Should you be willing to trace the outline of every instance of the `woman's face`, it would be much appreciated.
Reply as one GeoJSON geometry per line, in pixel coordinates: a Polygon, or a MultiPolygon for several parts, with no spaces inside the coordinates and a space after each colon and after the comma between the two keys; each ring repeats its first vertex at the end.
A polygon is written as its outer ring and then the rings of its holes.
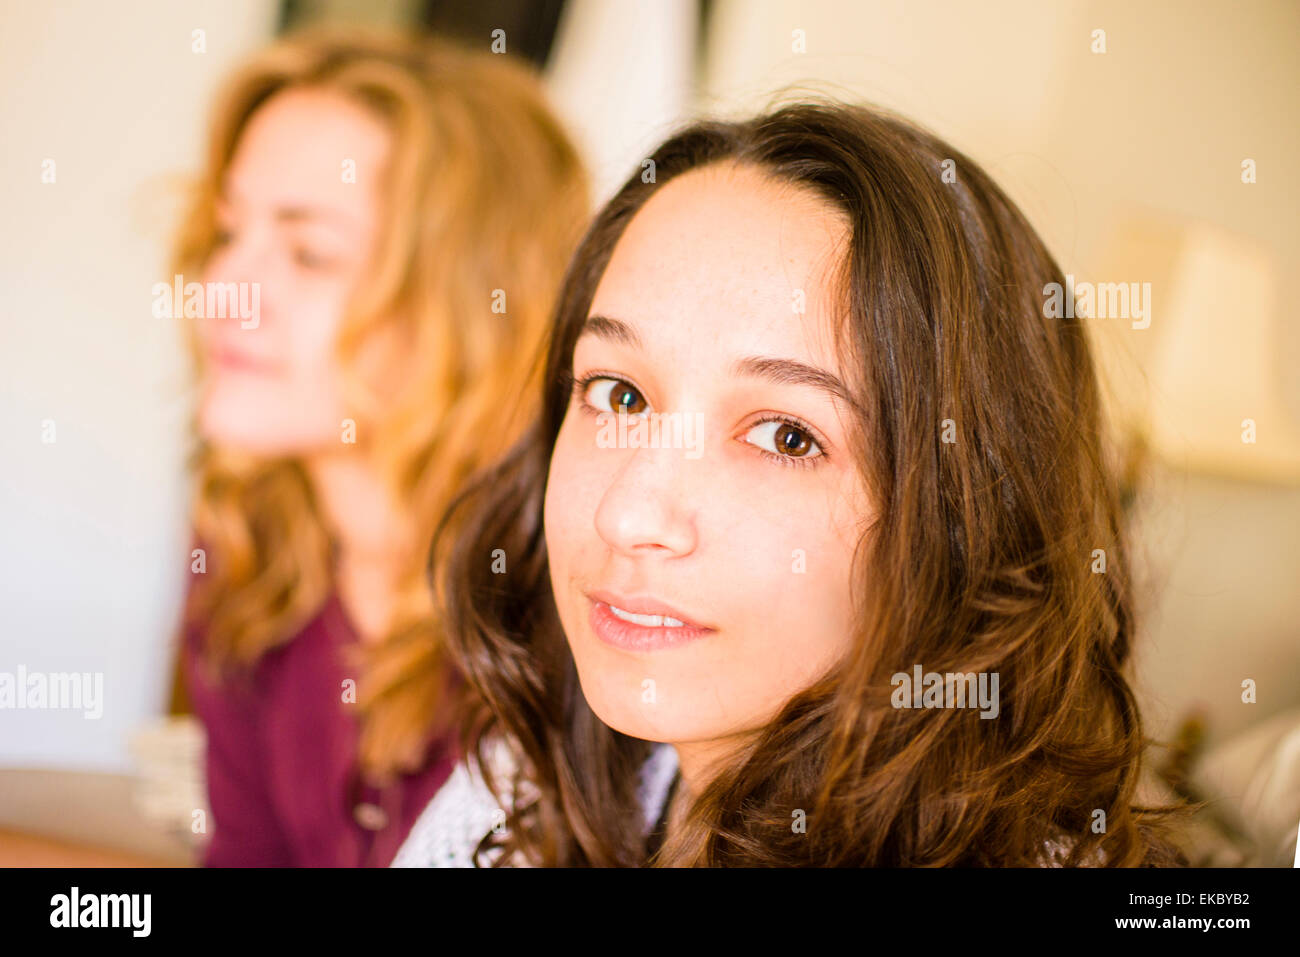
{"type": "Polygon", "coordinates": [[[238,283],[246,304],[257,304],[257,314],[198,319],[208,370],[199,412],[199,430],[209,441],[265,455],[291,455],[338,448],[345,438],[342,421],[348,418],[333,351],[347,301],[361,277],[374,247],[378,225],[377,187],[389,146],[389,134],[380,121],[339,94],[293,88],[274,95],[254,113],[241,136],[227,172],[217,212],[220,239],[205,268],[203,283],[238,283]]]}
{"type": "Polygon", "coordinates": [[[684,777],[701,776],[844,655],[852,639],[851,559],[870,507],[848,449],[850,411],[838,393],[851,382],[833,350],[831,270],[847,247],[848,226],[831,206],[809,193],[775,184],[753,168],[727,165],[692,171],[662,186],[628,225],[601,280],[573,357],[576,388],[553,450],[545,504],[546,536],[554,595],[586,699],[604,723],[630,736],[676,745],[684,777]]]}

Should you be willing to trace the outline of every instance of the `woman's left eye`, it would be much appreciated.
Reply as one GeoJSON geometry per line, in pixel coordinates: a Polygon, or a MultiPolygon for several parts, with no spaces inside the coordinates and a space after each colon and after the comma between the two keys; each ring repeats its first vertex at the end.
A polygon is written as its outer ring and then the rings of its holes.
{"type": "Polygon", "coordinates": [[[319,270],[328,268],[331,264],[331,260],[303,247],[299,247],[294,250],[293,255],[294,260],[298,265],[308,269],[319,270]]]}
{"type": "Polygon", "coordinates": [[[820,446],[808,431],[794,423],[780,420],[759,423],[746,432],[746,440],[768,452],[786,458],[817,458],[824,454],[820,446]]]}

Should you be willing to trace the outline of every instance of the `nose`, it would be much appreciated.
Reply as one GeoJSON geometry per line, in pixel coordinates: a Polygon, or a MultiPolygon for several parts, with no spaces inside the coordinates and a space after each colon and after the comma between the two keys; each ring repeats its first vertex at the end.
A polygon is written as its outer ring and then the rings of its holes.
{"type": "MultiPolygon", "coordinates": [[[[257,301],[259,309],[259,328],[267,315],[274,313],[274,290],[277,285],[270,235],[267,230],[253,225],[243,229],[225,243],[214,248],[204,268],[203,282],[235,283],[240,286],[239,294],[245,302],[257,301]],[[252,296],[254,284],[258,295],[252,296]]],[[[233,310],[228,310],[225,315],[209,317],[217,320],[232,318],[233,310]]]]}
{"type": "Polygon", "coordinates": [[[690,490],[690,462],[682,450],[669,448],[641,448],[623,452],[629,459],[615,474],[596,511],[595,524],[599,535],[617,552],[629,557],[680,557],[691,553],[698,544],[696,512],[690,490]]]}

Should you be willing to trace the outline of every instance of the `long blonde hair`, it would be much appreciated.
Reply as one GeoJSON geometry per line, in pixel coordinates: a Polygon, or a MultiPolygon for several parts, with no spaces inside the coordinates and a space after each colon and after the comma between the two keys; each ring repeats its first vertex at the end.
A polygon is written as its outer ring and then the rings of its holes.
{"type": "MultiPolygon", "coordinates": [[[[428,745],[452,719],[452,684],[423,571],[428,540],[463,479],[509,443],[529,413],[522,397],[534,395],[542,334],[568,258],[586,218],[589,186],[576,152],[547,106],[533,72],[503,57],[461,49],[440,40],[348,30],[317,30],[283,39],[253,57],[226,83],[213,112],[207,159],[173,247],[173,273],[199,272],[215,245],[215,200],[240,135],[255,110],[273,94],[294,86],[335,91],[366,107],[385,122],[392,135],[390,165],[382,184],[385,221],[370,271],[349,304],[337,346],[349,401],[366,416],[358,453],[369,456],[417,532],[420,548],[408,557],[392,628],[359,654],[360,764],[377,781],[420,767],[428,745]],[[400,343],[402,376],[381,401],[353,371],[359,351],[377,334],[400,343]]],[[[202,628],[205,666],[222,679],[251,668],[266,652],[289,641],[322,607],[334,587],[331,541],[301,463],[292,459],[255,459],[201,443],[196,452],[195,535],[212,553],[209,571],[197,580],[189,604],[190,621],[202,628]]],[[[191,328],[196,364],[204,362],[191,328]]]]}

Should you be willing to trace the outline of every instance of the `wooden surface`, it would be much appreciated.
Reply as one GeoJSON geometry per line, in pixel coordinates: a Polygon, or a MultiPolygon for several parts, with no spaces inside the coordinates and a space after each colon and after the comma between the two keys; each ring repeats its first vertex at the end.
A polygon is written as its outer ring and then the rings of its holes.
{"type": "Polygon", "coordinates": [[[86,867],[187,866],[196,862],[196,852],[185,838],[148,817],[140,808],[138,780],[127,774],[39,769],[4,769],[0,771],[0,866],[82,866],[86,867]]]}
{"type": "Polygon", "coordinates": [[[48,837],[0,828],[0,867],[86,867],[90,868],[109,867],[164,867],[187,866],[168,858],[157,858],[86,845],[48,837]]]}

